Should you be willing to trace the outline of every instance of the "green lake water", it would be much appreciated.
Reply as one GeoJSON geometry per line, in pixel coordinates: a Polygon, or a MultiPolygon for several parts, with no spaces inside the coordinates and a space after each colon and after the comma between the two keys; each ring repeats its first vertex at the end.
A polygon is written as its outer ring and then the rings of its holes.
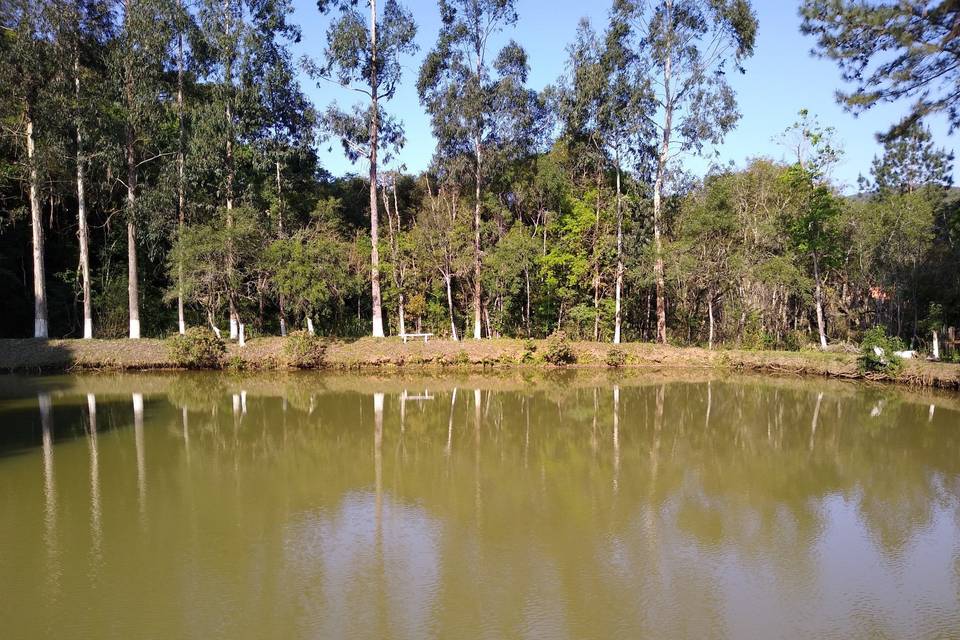
{"type": "Polygon", "coordinates": [[[820,381],[649,373],[615,377],[602,373],[539,375],[512,372],[491,375],[147,374],[0,378],[0,638],[200,638],[680,638],[960,638],[960,397],[820,381]]]}

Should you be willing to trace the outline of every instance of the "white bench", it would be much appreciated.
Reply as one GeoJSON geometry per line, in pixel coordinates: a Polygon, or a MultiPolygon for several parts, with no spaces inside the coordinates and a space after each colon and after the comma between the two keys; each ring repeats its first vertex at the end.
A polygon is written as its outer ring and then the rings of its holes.
{"type": "Polygon", "coordinates": [[[400,335],[402,338],[404,343],[407,343],[408,339],[413,338],[418,338],[422,337],[424,342],[427,343],[428,339],[435,334],[429,333],[405,333],[400,335]]]}

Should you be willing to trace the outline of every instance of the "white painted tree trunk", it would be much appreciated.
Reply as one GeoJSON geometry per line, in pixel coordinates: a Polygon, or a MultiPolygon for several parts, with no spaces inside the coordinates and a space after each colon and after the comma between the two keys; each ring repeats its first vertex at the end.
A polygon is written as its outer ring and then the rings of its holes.
{"type": "MultiPolygon", "coordinates": [[[[80,266],[82,282],[83,308],[83,339],[92,339],[93,333],[92,309],[89,258],[89,232],[88,227],[85,194],[85,160],[83,154],[82,128],[78,116],[76,127],[76,183],[78,203],[78,234],[80,254],[80,266]]],[[[81,97],[81,85],[79,67],[79,60],[75,56],[74,63],[75,97],[79,108],[81,97]]]]}
{"type": "Polygon", "coordinates": [[[935,329],[932,333],[932,356],[934,360],[940,360],[939,340],[938,333],[935,329]]]}
{"type": "Polygon", "coordinates": [[[825,327],[822,298],[822,289],[820,277],[818,261],[815,256],[814,261],[815,291],[815,307],[820,346],[822,350],[826,350],[828,345],[825,331],[825,327]]]}
{"type": "Polygon", "coordinates": [[[282,315],[280,318],[280,327],[281,337],[285,337],[287,336],[287,332],[286,321],[285,319],[282,315]]]}
{"type": "Polygon", "coordinates": [[[448,312],[451,329],[451,337],[453,341],[459,341],[457,330],[455,322],[451,282],[452,278],[448,275],[444,274],[446,289],[448,308],[448,312]]]}
{"type": "Polygon", "coordinates": [[[710,295],[707,302],[708,306],[709,322],[709,326],[708,347],[711,351],[713,349],[714,337],[714,333],[715,321],[714,316],[713,299],[710,295]]]}
{"type": "Polygon", "coordinates": [[[312,318],[308,316],[306,320],[307,324],[307,329],[310,335],[315,335],[314,324],[312,318]]]}
{"type": "Polygon", "coordinates": [[[369,0],[371,21],[370,32],[371,55],[370,74],[371,117],[369,131],[369,181],[371,257],[372,337],[384,337],[379,262],[379,217],[377,191],[378,155],[378,114],[377,43],[377,0],[369,0]]]}
{"type": "Polygon", "coordinates": [[[622,224],[623,218],[622,207],[621,179],[618,153],[616,157],[616,165],[617,229],[616,248],[617,256],[616,273],[615,296],[615,322],[613,344],[621,344],[622,306],[621,298],[622,292],[624,271],[623,256],[623,241],[622,224]]]}
{"type": "MultiPolygon", "coordinates": [[[[177,104],[178,126],[178,145],[177,160],[178,182],[177,186],[178,198],[178,237],[182,237],[185,221],[185,208],[186,204],[185,189],[185,128],[183,83],[184,79],[184,59],[183,36],[181,31],[177,37],[177,104]]],[[[178,330],[181,335],[185,334],[186,327],[185,322],[183,291],[183,266],[181,261],[178,265],[178,295],[177,299],[178,317],[178,330]]],[[[182,0],[179,8],[184,9],[182,0]]]]}
{"type": "Polygon", "coordinates": [[[39,199],[39,179],[36,165],[34,131],[32,116],[28,108],[26,115],[26,136],[29,170],[29,195],[31,218],[33,274],[33,284],[35,308],[35,315],[34,338],[48,338],[48,328],[47,303],[45,279],[44,235],[39,199]]]}
{"type": "Polygon", "coordinates": [[[242,347],[245,346],[245,324],[239,321],[238,326],[239,326],[238,333],[238,345],[242,347]]]}

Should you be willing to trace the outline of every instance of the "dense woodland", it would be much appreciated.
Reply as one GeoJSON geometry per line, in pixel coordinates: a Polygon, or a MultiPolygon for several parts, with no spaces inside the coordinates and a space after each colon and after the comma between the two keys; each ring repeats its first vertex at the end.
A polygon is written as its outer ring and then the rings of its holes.
{"type": "Polygon", "coordinates": [[[389,335],[417,331],[452,337],[545,336],[559,329],[578,339],[797,349],[851,340],[877,324],[923,349],[932,331],[960,323],[960,208],[951,188],[952,156],[927,130],[924,118],[940,112],[957,125],[959,8],[952,2],[879,2],[873,10],[856,1],[806,0],[799,7],[816,53],[834,60],[855,89],[838,97],[854,112],[888,101],[903,103],[908,115],[880,134],[884,151],[863,173],[858,196],[842,196],[830,173],[842,153],[832,130],[798,105],[797,123],[778,133],[789,162],[758,158],[741,167],[721,166],[700,177],[686,170],[685,161],[719,143],[740,121],[729,78],[752,53],[758,25],[748,0],[613,0],[607,25],[582,24],[565,50],[567,73],[541,92],[527,86],[528,64],[513,0],[439,0],[442,27],[431,50],[416,52],[414,13],[395,0],[318,0],[318,11],[330,17],[323,60],[294,59],[291,48],[303,34],[291,20],[291,0],[0,0],[0,298],[0,337],[163,337],[197,324],[248,337],[305,328],[327,336],[389,335]],[[412,176],[394,159],[405,141],[402,123],[391,115],[390,102],[400,83],[415,83],[438,144],[429,170],[412,176]],[[351,110],[309,102],[300,79],[354,87],[359,101],[351,110]],[[318,163],[318,144],[341,143],[358,175],[333,177],[318,163]],[[417,76],[402,73],[422,59],[417,76]]]}

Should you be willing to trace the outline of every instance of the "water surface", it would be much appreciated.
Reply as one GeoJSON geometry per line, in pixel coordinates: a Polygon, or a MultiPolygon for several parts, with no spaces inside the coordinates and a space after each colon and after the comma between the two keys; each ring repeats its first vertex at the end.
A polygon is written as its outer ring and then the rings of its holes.
{"type": "Polygon", "coordinates": [[[816,381],[665,375],[574,374],[543,377],[511,373],[497,376],[371,377],[340,375],[100,375],[0,379],[0,638],[51,638],[960,638],[960,398],[816,381]]]}

